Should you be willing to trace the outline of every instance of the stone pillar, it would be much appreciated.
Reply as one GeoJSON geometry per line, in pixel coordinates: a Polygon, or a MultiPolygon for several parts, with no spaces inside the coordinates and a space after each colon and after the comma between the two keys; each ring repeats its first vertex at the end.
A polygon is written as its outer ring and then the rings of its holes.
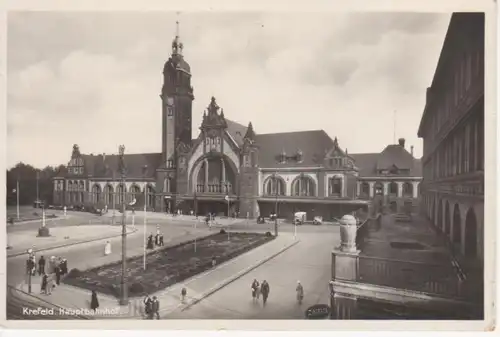
{"type": "Polygon", "coordinates": [[[208,159],[205,158],[204,163],[205,171],[204,188],[204,192],[207,193],[208,191],[208,180],[209,168],[208,159]]]}
{"type": "Polygon", "coordinates": [[[388,195],[388,192],[389,182],[383,182],[383,193],[384,197],[388,195]]]}
{"type": "Polygon", "coordinates": [[[359,198],[361,190],[361,183],[362,182],[358,181],[356,183],[356,197],[359,198]]]}
{"type": "Polygon", "coordinates": [[[332,318],[337,319],[352,319],[356,317],[356,298],[335,292],[335,282],[349,281],[354,282],[358,281],[359,267],[359,261],[358,259],[360,251],[356,248],[356,238],[357,232],[356,221],[354,217],[350,215],[344,215],[340,221],[341,227],[341,246],[335,248],[332,252],[332,276],[333,298],[331,302],[332,318]]]}
{"type": "Polygon", "coordinates": [[[372,198],[374,197],[374,188],[375,182],[369,182],[369,197],[372,198]]]}
{"type": "Polygon", "coordinates": [[[357,299],[355,296],[351,296],[347,294],[340,294],[334,292],[332,307],[332,318],[335,319],[341,320],[356,319],[357,303],[357,299]]]}
{"type": "Polygon", "coordinates": [[[415,181],[413,183],[412,181],[413,189],[413,198],[416,199],[418,198],[418,187],[420,183],[421,182],[415,181]]]}
{"type": "Polygon", "coordinates": [[[400,199],[403,195],[403,182],[397,182],[398,192],[397,190],[397,195],[400,199]]]}

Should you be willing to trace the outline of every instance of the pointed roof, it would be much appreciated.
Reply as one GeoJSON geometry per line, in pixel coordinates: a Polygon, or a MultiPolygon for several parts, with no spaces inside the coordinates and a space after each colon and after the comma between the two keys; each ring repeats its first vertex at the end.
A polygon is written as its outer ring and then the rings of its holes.
{"type": "Polygon", "coordinates": [[[249,122],[244,138],[245,139],[255,140],[256,135],[254,131],[253,126],[251,122],[249,122]]]}
{"type": "Polygon", "coordinates": [[[227,124],[223,112],[218,105],[216,101],[215,97],[212,96],[210,103],[207,108],[207,112],[204,112],[202,124],[201,129],[217,127],[227,128],[227,124]],[[219,114],[219,110],[222,112],[219,114]]]}

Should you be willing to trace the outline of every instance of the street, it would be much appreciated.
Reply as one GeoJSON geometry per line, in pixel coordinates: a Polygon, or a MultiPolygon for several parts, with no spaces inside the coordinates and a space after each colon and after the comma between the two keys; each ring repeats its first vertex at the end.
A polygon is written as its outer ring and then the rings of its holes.
{"type": "Polygon", "coordinates": [[[303,319],[305,310],[311,305],[320,303],[329,305],[329,292],[328,285],[331,275],[331,252],[334,246],[339,245],[340,241],[339,226],[304,226],[299,228],[298,235],[301,241],[296,245],[205,299],[184,311],[171,312],[166,318],[173,319],[303,319]],[[267,280],[270,286],[270,293],[267,305],[263,307],[261,298],[258,303],[254,303],[251,296],[251,283],[255,278],[260,282],[267,280]],[[296,302],[295,288],[299,279],[303,285],[305,295],[303,303],[299,306],[296,302]]]}

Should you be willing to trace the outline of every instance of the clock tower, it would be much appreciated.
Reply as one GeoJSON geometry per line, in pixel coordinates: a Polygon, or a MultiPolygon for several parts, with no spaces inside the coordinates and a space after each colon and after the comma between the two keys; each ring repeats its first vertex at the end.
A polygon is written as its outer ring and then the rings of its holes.
{"type": "Polygon", "coordinates": [[[192,137],[192,101],[194,100],[193,91],[191,84],[191,73],[189,64],[184,60],[183,53],[183,44],[180,40],[179,31],[179,23],[177,22],[176,36],[172,42],[172,48],[171,55],[165,64],[163,70],[163,84],[160,96],[162,104],[162,163],[158,169],[157,180],[157,193],[163,196],[161,201],[157,200],[157,206],[164,211],[168,209],[173,210],[176,206],[170,202],[164,202],[163,199],[168,199],[178,193],[177,188],[177,172],[179,157],[179,149],[184,152],[191,147],[192,137]]]}

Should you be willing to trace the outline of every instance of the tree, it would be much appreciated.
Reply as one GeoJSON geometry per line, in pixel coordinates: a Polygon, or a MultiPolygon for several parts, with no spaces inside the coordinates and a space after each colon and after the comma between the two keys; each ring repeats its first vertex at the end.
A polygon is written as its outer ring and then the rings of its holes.
{"type": "Polygon", "coordinates": [[[6,195],[7,205],[15,205],[17,202],[17,196],[15,191],[17,187],[17,182],[19,179],[19,201],[20,205],[30,205],[37,199],[37,179],[38,181],[38,196],[40,200],[50,203],[53,199],[53,183],[52,179],[57,175],[66,173],[66,167],[62,165],[55,167],[48,166],[41,170],[29,165],[21,162],[9,170],[7,170],[7,197],[6,195]]]}

